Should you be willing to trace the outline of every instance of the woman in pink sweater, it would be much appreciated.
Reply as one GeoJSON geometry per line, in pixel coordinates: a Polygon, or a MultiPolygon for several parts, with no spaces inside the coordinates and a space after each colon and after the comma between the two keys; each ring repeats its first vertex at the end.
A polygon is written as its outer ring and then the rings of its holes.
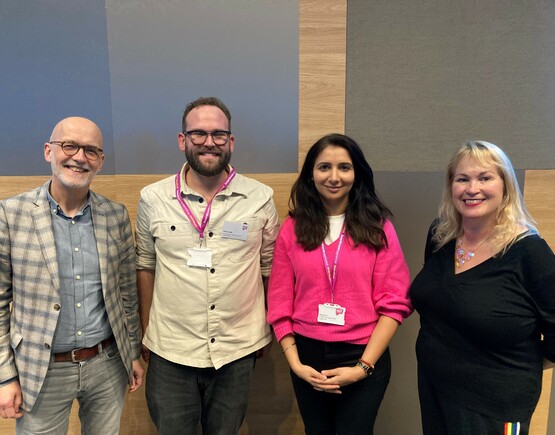
{"type": "Polygon", "coordinates": [[[291,192],[289,216],[282,225],[276,244],[270,281],[268,318],[290,366],[292,381],[307,435],[372,434],[375,418],[389,381],[391,367],[388,345],[399,325],[413,311],[408,296],[410,276],[396,233],[390,221],[391,213],[378,197],[375,191],[372,171],[359,146],[346,135],[332,134],[322,138],[312,146],[291,192]]]}

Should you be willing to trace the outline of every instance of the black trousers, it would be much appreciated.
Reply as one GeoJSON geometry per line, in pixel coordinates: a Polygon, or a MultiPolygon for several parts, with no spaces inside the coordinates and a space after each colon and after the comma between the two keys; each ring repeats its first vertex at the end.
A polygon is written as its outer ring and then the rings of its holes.
{"type": "MultiPolygon", "coordinates": [[[[391,375],[391,362],[388,348],[375,365],[375,369],[372,375],[360,381],[342,388],[342,394],[333,394],[317,391],[309,384],[291,372],[292,381],[300,411],[305,427],[305,434],[310,435],[372,435],[375,421],[379,407],[383,399],[391,375]]],[[[337,343],[324,342],[297,335],[295,337],[301,362],[319,371],[344,366],[354,366],[362,354],[366,345],[355,345],[341,342],[337,343]]]]}
{"type": "MultiPolygon", "coordinates": [[[[504,435],[506,422],[480,413],[458,404],[440,394],[429,381],[419,368],[418,375],[418,385],[422,419],[423,435],[504,435]]],[[[528,435],[531,417],[528,420],[519,422],[520,429],[518,435],[528,435]]],[[[515,421],[512,425],[516,425],[515,421]]]]}

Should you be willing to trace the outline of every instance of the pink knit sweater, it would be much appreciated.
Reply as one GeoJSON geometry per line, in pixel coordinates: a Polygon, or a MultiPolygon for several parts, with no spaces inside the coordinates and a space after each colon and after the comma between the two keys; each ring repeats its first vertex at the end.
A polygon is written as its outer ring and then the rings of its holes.
{"type": "MultiPolygon", "coordinates": [[[[297,242],[294,230],[294,221],[288,217],[282,225],[276,243],[269,286],[268,303],[268,322],[273,326],[278,342],[287,334],[296,333],[318,340],[332,342],[341,341],[356,344],[366,344],[373,331],[380,316],[384,315],[401,322],[412,313],[412,306],[408,297],[410,275],[396,234],[391,222],[387,221],[384,226],[388,247],[377,251],[362,244],[355,248],[352,240],[346,236],[340,252],[333,302],[346,308],[345,321],[344,326],[321,323],[317,322],[318,304],[331,302],[331,289],[325,270],[320,247],[307,253],[297,242]]],[[[338,239],[326,248],[327,258],[332,266],[338,242],[338,239]]]]}

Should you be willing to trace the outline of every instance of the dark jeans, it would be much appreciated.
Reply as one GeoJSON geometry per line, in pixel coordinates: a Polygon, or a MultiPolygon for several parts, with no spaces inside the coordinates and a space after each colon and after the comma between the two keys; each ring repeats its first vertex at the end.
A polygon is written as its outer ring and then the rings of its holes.
{"type": "Polygon", "coordinates": [[[254,353],[217,369],[211,368],[196,368],[173,363],[151,352],[146,382],[146,393],[147,403],[151,417],[158,430],[160,435],[195,435],[200,420],[204,435],[237,435],[246,413],[255,359],[254,353]]]}
{"type": "MultiPolygon", "coordinates": [[[[317,391],[309,384],[291,372],[292,381],[300,411],[305,427],[306,435],[372,435],[375,421],[379,407],[383,399],[389,381],[391,370],[391,362],[388,348],[375,365],[375,369],[372,375],[360,381],[342,388],[342,395],[333,394],[317,391]]],[[[354,366],[362,354],[366,346],[343,343],[329,343],[311,339],[297,335],[295,336],[300,359],[303,364],[309,365],[319,371],[344,366],[354,366]]]]}
{"type": "MultiPolygon", "coordinates": [[[[440,395],[430,382],[426,378],[419,369],[418,376],[418,384],[423,430],[423,435],[474,435],[478,434],[491,435],[504,435],[504,430],[505,422],[501,420],[488,416],[484,415],[460,405],[447,398],[440,395]]],[[[531,419],[520,423],[520,430],[519,435],[528,435],[529,431],[529,427],[531,419]]]]}

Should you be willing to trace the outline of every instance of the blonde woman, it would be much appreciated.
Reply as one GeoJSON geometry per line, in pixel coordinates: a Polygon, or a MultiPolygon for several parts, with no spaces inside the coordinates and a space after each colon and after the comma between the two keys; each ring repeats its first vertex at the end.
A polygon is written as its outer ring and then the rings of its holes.
{"type": "Polygon", "coordinates": [[[545,241],[539,236],[532,219],[526,210],[510,160],[499,147],[485,141],[471,141],[456,151],[447,168],[446,183],[438,217],[430,234],[425,265],[412,284],[410,293],[415,309],[420,313],[421,327],[416,345],[423,430],[425,435],[508,434],[528,434],[529,423],[540,394],[544,360],[555,361],[555,256],[545,241]]]}

